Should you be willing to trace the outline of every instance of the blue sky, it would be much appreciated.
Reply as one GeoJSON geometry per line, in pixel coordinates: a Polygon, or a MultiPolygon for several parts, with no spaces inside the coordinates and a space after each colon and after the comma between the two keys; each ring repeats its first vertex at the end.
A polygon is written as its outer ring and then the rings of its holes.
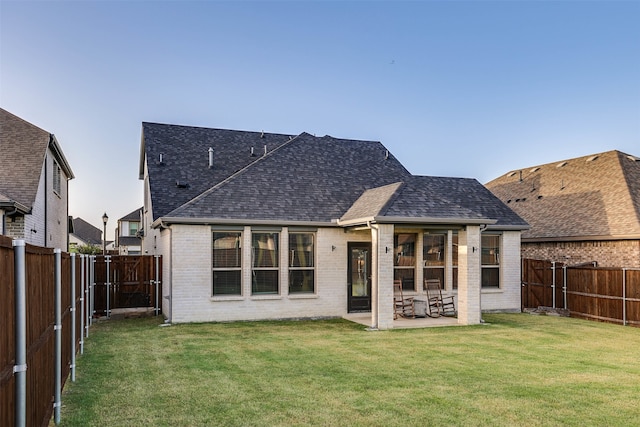
{"type": "Polygon", "coordinates": [[[101,215],[105,210],[110,218],[108,238],[113,238],[114,221],[142,205],[142,185],[137,176],[142,121],[296,134],[302,132],[346,138],[380,140],[413,174],[472,177],[484,183],[511,170],[614,149],[640,156],[640,0],[626,1],[292,1],[288,2],[156,1],[0,1],[0,106],[57,136],[77,178],[71,181],[70,213],[101,227],[101,215]]]}

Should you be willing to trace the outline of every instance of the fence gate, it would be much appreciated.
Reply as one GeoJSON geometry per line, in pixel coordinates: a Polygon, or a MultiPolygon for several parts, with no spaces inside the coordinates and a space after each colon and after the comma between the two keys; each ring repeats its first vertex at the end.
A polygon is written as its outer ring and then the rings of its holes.
{"type": "Polygon", "coordinates": [[[564,264],[557,262],[553,262],[544,260],[526,259],[522,259],[522,277],[521,300],[521,308],[536,308],[540,306],[551,307],[562,306],[563,296],[562,288],[564,284],[563,268],[564,264]]]}
{"type": "Polygon", "coordinates": [[[162,261],[161,256],[145,255],[109,255],[95,257],[94,274],[95,291],[94,296],[94,314],[109,316],[111,310],[121,308],[151,307],[156,309],[156,314],[159,314],[162,295],[161,283],[162,261]]]}

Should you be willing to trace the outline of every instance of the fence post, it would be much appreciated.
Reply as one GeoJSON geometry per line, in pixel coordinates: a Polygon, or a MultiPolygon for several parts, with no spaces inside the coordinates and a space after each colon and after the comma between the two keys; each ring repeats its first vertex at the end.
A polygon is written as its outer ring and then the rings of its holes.
{"type": "Polygon", "coordinates": [[[84,305],[85,297],[85,255],[80,253],[80,270],[81,284],[80,307],[80,320],[81,324],[80,327],[81,334],[80,335],[80,353],[82,356],[84,350],[85,318],[85,309],[84,305]]]}
{"type": "MultiPolygon", "coordinates": [[[[94,308],[95,296],[95,266],[96,258],[93,254],[90,258],[90,293],[89,291],[90,299],[90,315],[89,317],[91,326],[93,323],[94,308]]],[[[87,337],[89,334],[89,330],[87,330],[87,337]]]]}
{"type": "Polygon", "coordinates": [[[626,326],[627,322],[626,315],[626,275],[627,269],[623,267],[622,272],[623,277],[622,284],[622,295],[623,311],[622,315],[623,319],[623,326],[626,326]]]}
{"type": "Polygon", "coordinates": [[[26,331],[26,277],[25,254],[25,240],[13,240],[14,256],[15,296],[15,338],[16,342],[15,357],[15,364],[13,368],[13,372],[15,376],[15,427],[26,427],[26,372],[27,368],[26,331]]]}
{"type": "Polygon", "coordinates": [[[159,301],[158,292],[160,283],[159,278],[159,255],[154,255],[155,277],[154,284],[155,282],[155,316],[159,316],[159,301]]]}
{"type": "Polygon", "coordinates": [[[71,322],[71,329],[70,333],[71,337],[71,359],[70,363],[71,381],[75,383],[75,378],[76,374],[75,370],[76,354],[75,350],[76,340],[76,268],[76,260],[75,253],[70,253],[71,265],[71,304],[70,308],[71,322]]]}
{"type": "Polygon", "coordinates": [[[61,402],[60,398],[61,392],[61,382],[62,336],[61,307],[61,249],[54,249],[55,269],[54,268],[55,286],[55,302],[54,306],[55,318],[54,328],[55,334],[55,380],[54,415],[54,420],[56,425],[60,423],[60,416],[61,402]]]}
{"type": "Polygon", "coordinates": [[[106,278],[106,316],[108,320],[110,317],[110,284],[111,286],[110,279],[110,266],[111,256],[107,255],[103,258],[105,258],[106,278]]]}
{"type": "Polygon", "coordinates": [[[563,308],[567,310],[567,266],[563,264],[563,308]]]}
{"type": "Polygon", "coordinates": [[[556,285],[556,263],[554,260],[552,263],[552,306],[555,310],[556,306],[556,297],[555,293],[556,285]]]}

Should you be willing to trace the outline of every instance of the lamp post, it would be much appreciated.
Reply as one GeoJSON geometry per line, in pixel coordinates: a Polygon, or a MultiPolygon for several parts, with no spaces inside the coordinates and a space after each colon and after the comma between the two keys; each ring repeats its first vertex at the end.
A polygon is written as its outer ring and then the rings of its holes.
{"type": "Polygon", "coordinates": [[[106,212],[105,212],[102,217],[103,224],[104,228],[103,237],[103,255],[106,255],[106,227],[108,219],[106,212]]]}

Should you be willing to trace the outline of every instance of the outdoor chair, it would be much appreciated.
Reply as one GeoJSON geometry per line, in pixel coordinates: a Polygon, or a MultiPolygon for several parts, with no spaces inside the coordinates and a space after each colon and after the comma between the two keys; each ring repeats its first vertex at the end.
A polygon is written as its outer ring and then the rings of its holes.
{"type": "Polygon", "coordinates": [[[425,279],[424,288],[427,293],[427,314],[429,317],[450,316],[455,316],[456,312],[454,300],[454,296],[450,296],[442,297],[442,291],[439,279],[425,279]]]}
{"type": "Polygon", "coordinates": [[[404,297],[403,294],[402,283],[399,279],[394,281],[394,320],[399,316],[407,318],[415,318],[415,306],[413,297],[404,297]]]}

